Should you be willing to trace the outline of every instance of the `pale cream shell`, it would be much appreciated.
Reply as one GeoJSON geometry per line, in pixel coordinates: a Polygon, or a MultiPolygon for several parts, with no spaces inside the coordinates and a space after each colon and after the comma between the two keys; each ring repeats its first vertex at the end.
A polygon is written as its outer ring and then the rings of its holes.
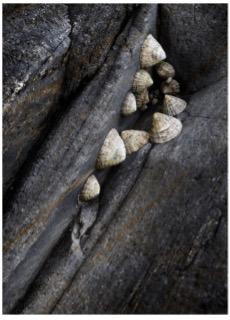
{"type": "Polygon", "coordinates": [[[173,117],[157,112],[153,114],[152,127],[150,131],[150,140],[155,143],[164,143],[169,141],[173,139],[179,135],[182,129],[182,125],[181,121],[173,117]]]}
{"type": "Polygon", "coordinates": [[[96,168],[98,169],[102,169],[117,165],[122,162],[126,159],[126,149],[124,143],[116,129],[111,129],[106,138],[98,155],[96,163],[96,168]]]}
{"type": "Polygon", "coordinates": [[[173,96],[169,95],[165,95],[163,104],[163,108],[162,109],[163,113],[168,114],[166,115],[174,116],[182,112],[183,112],[187,105],[186,101],[183,100],[183,99],[173,96]]]}
{"type": "Polygon", "coordinates": [[[150,34],[149,34],[145,40],[142,47],[140,55],[140,59],[141,67],[143,68],[147,68],[153,66],[163,60],[166,59],[166,54],[159,42],[150,34]]]}
{"type": "Polygon", "coordinates": [[[133,82],[133,90],[135,93],[139,93],[143,91],[149,87],[154,83],[153,80],[148,72],[144,70],[140,70],[135,74],[133,82]]]}
{"type": "Polygon", "coordinates": [[[136,99],[137,107],[142,110],[143,110],[147,109],[147,105],[149,102],[149,94],[147,89],[146,89],[141,92],[136,94],[136,99]]]}
{"type": "Polygon", "coordinates": [[[149,142],[149,133],[141,130],[126,130],[121,132],[121,136],[124,142],[126,149],[127,153],[130,154],[137,151],[149,142]]]}
{"type": "Polygon", "coordinates": [[[175,76],[175,71],[174,67],[169,63],[164,61],[160,63],[156,66],[156,70],[158,74],[160,77],[165,79],[170,78],[174,78],[175,76]]]}
{"type": "Polygon", "coordinates": [[[136,112],[137,108],[137,105],[135,95],[133,93],[129,92],[126,97],[123,103],[122,108],[122,114],[125,116],[127,116],[135,112],[136,112]]]}
{"type": "Polygon", "coordinates": [[[168,84],[167,81],[163,82],[161,85],[161,89],[162,93],[167,94],[172,94],[179,93],[180,91],[180,86],[178,82],[174,79],[172,79],[168,84]]]}
{"type": "Polygon", "coordinates": [[[87,180],[84,185],[82,190],[80,194],[80,200],[83,201],[88,201],[93,199],[97,197],[100,193],[100,185],[95,175],[91,175],[87,180]]]}

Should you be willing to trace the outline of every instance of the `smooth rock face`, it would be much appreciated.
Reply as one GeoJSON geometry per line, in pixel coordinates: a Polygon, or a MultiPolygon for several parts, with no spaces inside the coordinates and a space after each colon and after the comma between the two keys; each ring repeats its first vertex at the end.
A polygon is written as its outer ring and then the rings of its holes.
{"type": "Polygon", "coordinates": [[[226,256],[226,218],[227,154],[226,81],[221,81],[216,84],[192,96],[188,106],[188,113],[183,115],[182,119],[184,127],[183,133],[170,143],[153,147],[138,179],[110,226],[87,261],[75,276],[74,280],[52,313],[94,313],[163,314],[226,313],[227,303],[226,277],[227,273],[226,256]]]}
{"type": "Polygon", "coordinates": [[[167,53],[168,61],[175,67],[177,78],[183,85],[182,89],[191,92],[195,91],[203,87],[215,82],[225,76],[227,71],[227,4],[201,4],[162,4],[160,18],[160,31],[159,40],[167,53]]]}

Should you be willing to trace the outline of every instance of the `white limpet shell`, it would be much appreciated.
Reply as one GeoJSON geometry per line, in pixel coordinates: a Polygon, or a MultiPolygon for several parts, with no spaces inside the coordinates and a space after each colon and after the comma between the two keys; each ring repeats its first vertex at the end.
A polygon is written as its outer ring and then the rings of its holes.
{"type": "Polygon", "coordinates": [[[117,165],[122,162],[126,159],[126,149],[124,143],[116,129],[111,129],[106,137],[104,142],[98,155],[96,163],[96,168],[98,169],[102,169],[117,165]]]}
{"type": "Polygon", "coordinates": [[[157,65],[156,66],[156,70],[158,74],[161,78],[167,79],[170,78],[174,78],[175,76],[175,70],[173,66],[170,63],[163,61],[157,65]]]}
{"type": "Polygon", "coordinates": [[[168,78],[164,81],[168,84],[174,79],[171,77],[168,78]]]}
{"type": "Polygon", "coordinates": [[[127,116],[135,112],[136,112],[137,108],[137,105],[135,95],[133,93],[129,92],[126,97],[124,101],[122,106],[122,110],[121,110],[123,115],[126,116],[127,116]]]}
{"type": "Polygon", "coordinates": [[[158,143],[164,143],[169,141],[173,139],[179,135],[182,129],[182,125],[181,121],[171,116],[166,115],[162,113],[157,112],[153,114],[152,127],[150,131],[150,138],[151,142],[158,143]]]}
{"type": "Polygon", "coordinates": [[[174,116],[182,112],[183,112],[187,105],[186,101],[183,100],[183,99],[173,96],[169,95],[165,95],[163,104],[163,108],[162,109],[163,113],[168,114],[166,115],[174,116]]]}
{"type": "Polygon", "coordinates": [[[147,109],[147,104],[148,104],[150,100],[149,99],[149,94],[147,89],[146,89],[140,93],[137,93],[136,96],[136,100],[137,106],[140,110],[144,110],[147,109]]]}
{"type": "Polygon", "coordinates": [[[93,199],[97,197],[100,193],[100,185],[95,175],[91,175],[87,180],[84,185],[82,190],[80,194],[80,200],[83,201],[88,201],[93,199]]]}
{"type": "Polygon", "coordinates": [[[142,68],[146,68],[151,67],[157,64],[161,61],[165,59],[166,59],[166,54],[159,42],[150,34],[149,34],[145,40],[142,47],[140,55],[140,60],[141,66],[142,68]]]}
{"type": "Polygon", "coordinates": [[[154,83],[153,80],[148,72],[144,70],[140,70],[135,74],[133,82],[133,91],[136,93],[140,93],[149,87],[154,83]]]}
{"type": "Polygon", "coordinates": [[[149,142],[149,133],[144,131],[138,130],[126,130],[121,132],[121,136],[124,142],[126,149],[127,153],[130,154],[137,151],[149,142]]]}
{"type": "Polygon", "coordinates": [[[172,94],[179,93],[180,91],[180,86],[178,82],[174,79],[173,79],[169,82],[169,84],[167,80],[162,83],[161,86],[161,90],[163,94],[172,94]]]}

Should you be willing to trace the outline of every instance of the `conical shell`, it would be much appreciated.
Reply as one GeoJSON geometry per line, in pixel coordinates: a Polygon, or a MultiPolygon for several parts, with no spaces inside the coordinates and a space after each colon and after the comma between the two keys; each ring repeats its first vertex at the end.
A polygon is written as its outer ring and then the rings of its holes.
{"type": "Polygon", "coordinates": [[[84,185],[82,190],[80,194],[80,200],[83,201],[88,201],[92,199],[93,199],[99,195],[100,191],[100,185],[95,175],[91,175],[87,180],[84,185]]]}
{"type": "Polygon", "coordinates": [[[117,165],[122,162],[126,159],[126,151],[124,143],[116,129],[111,129],[106,138],[98,155],[96,164],[96,168],[98,169],[102,169],[117,165]]]}
{"type": "Polygon", "coordinates": [[[169,95],[165,95],[163,105],[163,113],[168,114],[166,115],[174,116],[182,112],[183,112],[186,107],[187,103],[184,100],[174,96],[169,95]]]}
{"type": "Polygon", "coordinates": [[[126,149],[127,153],[130,154],[137,151],[141,148],[148,143],[149,139],[149,133],[139,130],[126,130],[121,132],[121,136],[124,142],[126,149]]]}
{"type": "Polygon", "coordinates": [[[168,84],[167,81],[163,82],[161,85],[161,89],[162,93],[167,94],[172,94],[179,93],[180,91],[180,86],[178,82],[175,79],[171,80],[168,84]]]}
{"type": "Polygon", "coordinates": [[[159,76],[165,79],[170,78],[176,77],[175,76],[175,71],[174,67],[169,63],[164,61],[162,62],[156,66],[156,70],[159,76]]]}
{"type": "Polygon", "coordinates": [[[153,80],[148,72],[144,70],[140,70],[135,74],[133,82],[133,91],[137,93],[139,93],[143,91],[147,88],[151,86],[153,84],[153,80]]]}
{"type": "Polygon", "coordinates": [[[122,114],[125,116],[127,116],[133,113],[137,110],[137,106],[136,99],[133,93],[129,92],[131,93],[128,93],[123,103],[122,110],[122,114]]]}
{"type": "Polygon", "coordinates": [[[158,112],[153,114],[152,127],[150,131],[150,140],[155,143],[164,143],[171,140],[180,134],[180,133],[182,129],[182,123],[177,119],[173,117],[160,113],[159,114],[158,112]]]}
{"type": "Polygon", "coordinates": [[[166,54],[162,47],[156,39],[150,34],[149,34],[145,40],[142,47],[140,55],[141,68],[147,68],[153,66],[166,58],[166,54]]]}
{"type": "Polygon", "coordinates": [[[147,105],[149,102],[149,97],[148,90],[146,89],[140,93],[137,93],[136,95],[136,99],[137,107],[142,110],[143,110],[147,109],[147,105]]]}

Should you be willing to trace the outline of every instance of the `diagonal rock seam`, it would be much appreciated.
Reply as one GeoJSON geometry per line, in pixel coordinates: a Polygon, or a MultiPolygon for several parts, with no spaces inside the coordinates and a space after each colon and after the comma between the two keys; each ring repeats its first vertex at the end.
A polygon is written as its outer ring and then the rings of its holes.
{"type": "MultiPolygon", "coordinates": [[[[8,310],[12,309],[18,299],[23,296],[28,287],[32,280],[35,276],[34,269],[39,270],[43,263],[45,258],[50,251],[54,244],[53,241],[50,241],[50,246],[51,246],[47,252],[44,257],[41,257],[41,262],[35,266],[30,269],[31,271],[31,277],[28,277],[28,271],[27,273],[27,277],[26,284],[20,283],[17,278],[17,274],[21,274],[19,275],[23,277],[23,270],[25,270],[28,268],[22,263],[18,264],[17,271],[15,270],[14,274],[12,274],[10,278],[13,277],[11,281],[6,283],[5,287],[7,288],[5,292],[7,294],[4,296],[10,298],[11,302],[10,303],[6,303],[5,306],[7,305],[8,310]],[[13,292],[16,292],[17,284],[15,283],[16,279],[20,289],[16,295],[13,294],[13,292]],[[24,288],[23,290],[22,288],[22,284],[24,288]]],[[[147,17],[148,15],[149,22],[145,24],[146,25],[141,28],[145,27],[147,29],[146,30],[142,37],[146,34],[147,30],[150,26],[150,21],[152,21],[154,15],[151,13],[156,9],[152,7],[145,6],[141,11],[139,14],[139,19],[141,19],[142,15],[147,17]]],[[[27,256],[29,260],[34,259],[29,255],[29,251],[27,256]]],[[[44,238],[42,234],[40,240],[44,243],[44,238]]],[[[36,247],[38,249],[39,242],[37,242],[36,247]]],[[[134,33],[138,32],[136,31],[134,27],[133,32],[134,33]]],[[[124,58],[124,53],[121,53],[121,57],[123,56],[124,58]]],[[[140,44],[138,44],[139,47],[142,41],[140,38],[140,44]]],[[[30,250],[34,250],[32,246],[30,250]]],[[[65,226],[62,226],[62,230],[64,230],[63,227],[65,226]]],[[[134,70],[134,66],[133,64],[133,68],[134,70]]],[[[27,261],[28,265],[29,261],[27,261]]]]}

